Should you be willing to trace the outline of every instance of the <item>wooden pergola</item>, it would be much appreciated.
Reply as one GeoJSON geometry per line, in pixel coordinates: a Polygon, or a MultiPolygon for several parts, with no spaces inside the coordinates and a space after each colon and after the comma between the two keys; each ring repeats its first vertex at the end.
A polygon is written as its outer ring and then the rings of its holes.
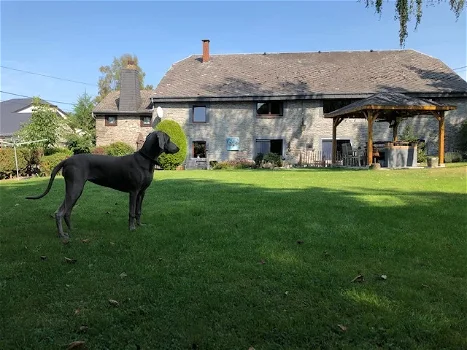
{"type": "Polygon", "coordinates": [[[438,135],[438,148],[439,164],[444,164],[445,111],[456,109],[458,107],[445,105],[429,100],[411,97],[400,93],[386,92],[373,95],[365,99],[353,103],[332,112],[325,114],[324,118],[333,118],[332,161],[332,165],[336,164],[337,144],[337,126],[345,119],[366,119],[368,124],[367,153],[367,164],[372,164],[373,154],[373,126],[376,121],[384,121],[389,123],[389,127],[393,129],[393,141],[397,141],[398,125],[403,118],[419,116],[434,116],[438,121],[439,126],[438,135]]]}

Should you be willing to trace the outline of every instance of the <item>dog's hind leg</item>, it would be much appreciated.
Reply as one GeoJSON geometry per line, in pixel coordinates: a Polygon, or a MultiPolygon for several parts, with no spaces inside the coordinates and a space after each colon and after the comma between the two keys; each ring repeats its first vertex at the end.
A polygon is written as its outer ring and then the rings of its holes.
{"type": "Polygon", "coordinates": [[[73,181],[69,179],[66,179],[66,193],[64,201],[55,214],[57,227],[59,236],[60,236],[65,238],[69,236],[63,231],[62,220],[60,219],[64,218],[66,224],[69,230],[71,230],[71,223],[70,218],[72,210],[77,201],[81,195],[84,187],[85,181],[73,181]]]}

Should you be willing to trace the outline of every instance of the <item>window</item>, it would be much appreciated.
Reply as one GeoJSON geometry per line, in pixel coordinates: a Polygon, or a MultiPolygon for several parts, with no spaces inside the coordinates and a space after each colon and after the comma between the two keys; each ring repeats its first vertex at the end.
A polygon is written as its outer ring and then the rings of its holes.
{"type": "Polygon", "coordinates": [[[150,127],[151,125],[151,121],[152,117],[150,116],[141,116],[140,119],[140,126],[143,127],[150,127]]]}
{"type": "Polygon", "coordinates": [[[282,116],[283,114],[283,102],[279,101],[272,101],[270,102],[263,102],[257,103],[256,108],[257,116],[261,117],[276,116],[282,116]]]}
{"type": "Polygon", "coordinates": [[[206,141],[194,141],[193,144],[193,158],[206,158],[206,141]]]}
{"type": "Polygon", "coordinates": [[[109,115],[105,117],[105,125],[108,126],[116,126],[117,124],[117,116],[113,115],[109,115]]]}
{"type": "Polygon", "coordinates": [[[193,109],[193,122],[196,123],[206,123],[207,120],[206,115],[206,106],[194,106],[193,109]]]}
{"type": "Polygon", "coordinates": [[[257,139],[256,142],[256,154],[261,153],[264,155],[268,153],[273,153],[277,154],[281,156],[283,155],[283,140],[281,139],[257,139]]]}

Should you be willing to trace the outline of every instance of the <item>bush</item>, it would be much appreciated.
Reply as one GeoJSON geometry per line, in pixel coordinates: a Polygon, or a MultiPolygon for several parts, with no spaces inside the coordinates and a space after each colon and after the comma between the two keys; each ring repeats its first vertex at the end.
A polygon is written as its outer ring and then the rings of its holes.
{"type": "Polygon", "coordinates": [[[107,154],[106,147],[104,146],[98,146],[91,149],[91,152],[92,154],[105,155],[107,154]]]}
{"type": "Polygon", "coordinates": [[[46,156],[52,155],[58,153],[66,153],[70,155],[74,153],[67,148],[63,147],[48,147],[50,148],[46,148],[43,153],[46,156]]]}
{"type": "MultiPolygon", "coordinates": [[[[32,148],[22,147],[17,149],[18,171],[20,176],[29,176],[38,173],[38,169],[39,159],[43,152],[41,148],[32,148]]],[[[14,148],[0,148],[0,179],[4,179],[9,178],[16,176],[16,165],[15,161],[14,148]]]]}
{"type": "Polygon", "coordinates": [[[422,163],[426,162],[427,159],[426,148],[425,149],[426,143],[424,142],[418,142],[417,149],[417,161],[418,163],[422,163]]]}
{"type": "Polygon", "coordinates": [[[255,168],[255,163],[253,160],[245,159],[240,159],[236,160],[231,160],[219,162],[213,166],[213,169],[216,170],[226,169],[230,170],[237,169],[248,169],[255,168]]]}
{"type": "Polygon", "coordinates": [[[452,163],[461,162],[463,158],[463,157],[462,153],[458,152],[446,152],[445,155],[445,163],[452,163]]]}
{"type": "Polygon", "coordinates": [[[264,163],[266,164],[270,163],[271,164],[274,166],[281,167],[282,165],[282,160],[280,155],[275,153],[267,153],[263,158],[263,165],[264,163]]]}
{"type": "MultiPolygon", "coordinates": [[[[10,178],[16,174],[16,168],[15,157],[13,148],[0,148],[0,179],[10,178]]],[[[18,166],[20,170],[24,169],[26,166],[26,160],[19,154],[21,149],[17,149],[18,162],[18,166]]]]}
{"type": "Polygon", "coordinates": [[[461,125],[459,130],[457,134],[457,148],[465,155],[463,156],[467,156],[467,120],[465,120],[461,125]]]}
{"type": "Polygon", "coordinates": [[[136,152],[135,151],[132,147],[125,143],[120,141],[113,143],[106,147],[106,154],[112,156],[123,156],[129,154],[136,152]]]}
{"type": "Polygon", "coordinates": [[[172,154],[162,154],[158,159],[159,162],[163,169],[172,170],[176,169],[176,167],[182,164],[185,160],[187,152],[187,141],[186,136],[183,130],[179,124],[173,120],[169,120],[165,119],[158,123],[155,129],[167,133],[170,137],[172,142],[176,144],[179,148],[179,152],[172,154]]]}
{"type": "Polygon", "coordinates": [[[264,154],[263,153],[259,153],[255,156],[254,161],[257,167],[259,167],[261,164],[263,160],[264,156],[264,154]]]}
{"type": "Polygon", "coordinates": [[[67,149],[67,152],[54,153],[54,154],[41,157],[40,162],[40,169],[41,175],[49,176],[51,173],[54,167],[60,163],[63,160],[70,157],[70,153],[67,149]]]}
{"type": "Polygon", "coordinates": [[[68,136],[67,145],[68,149],[72,151],[74,153],[72,154],[90,153],[92,146],[92,140],[90,135],[83,135],[83,136],[76,134],[72,134],[68,136]]]}

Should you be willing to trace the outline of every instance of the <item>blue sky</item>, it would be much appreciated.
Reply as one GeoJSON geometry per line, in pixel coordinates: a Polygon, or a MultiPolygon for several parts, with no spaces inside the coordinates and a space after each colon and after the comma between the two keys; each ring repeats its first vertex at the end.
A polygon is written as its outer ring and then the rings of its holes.
{"type": "MultiPolygon", "coordinates": [[[[114,58],[126,53],[137,54],[141,68],[146,72],[145,83],[156,86],[172,64],[193,54],[200,54],[202,50],[202,39],[210,39],[211,54],[244,53],[399,49],[398,22],[394,20],[394,1],[383,2],[383,16],[376,15],[373,8],[366,8],[363,2],[351,1],[260,1],[256,2],[244,1],[185,1],[157,2],[93,1],[1,1],[1,65],[7,67],[88,83],[88,85],[54,79],[1,68],[1,90],[27,96],[39,96],[44,99],[72,103],[85,91],[96,96],[100,65],[109,65],[114,58]]],[[[447,2],[439,5],[425,6],[422,21],[414,32],[414,21],[410,22],[406,48],[414,49],[440,59],[452,68],[466,67],[466,10],[457,21],[447,2]]],[[[467,79],[467,68],[455,70],[462,78],[467,79]]],[[[74,107],[69,104],[57,103],[62,109],[69,111],[74,107]]],[[[2,101],[16,96],[2,93],[0,97],[2,101]]]]}

